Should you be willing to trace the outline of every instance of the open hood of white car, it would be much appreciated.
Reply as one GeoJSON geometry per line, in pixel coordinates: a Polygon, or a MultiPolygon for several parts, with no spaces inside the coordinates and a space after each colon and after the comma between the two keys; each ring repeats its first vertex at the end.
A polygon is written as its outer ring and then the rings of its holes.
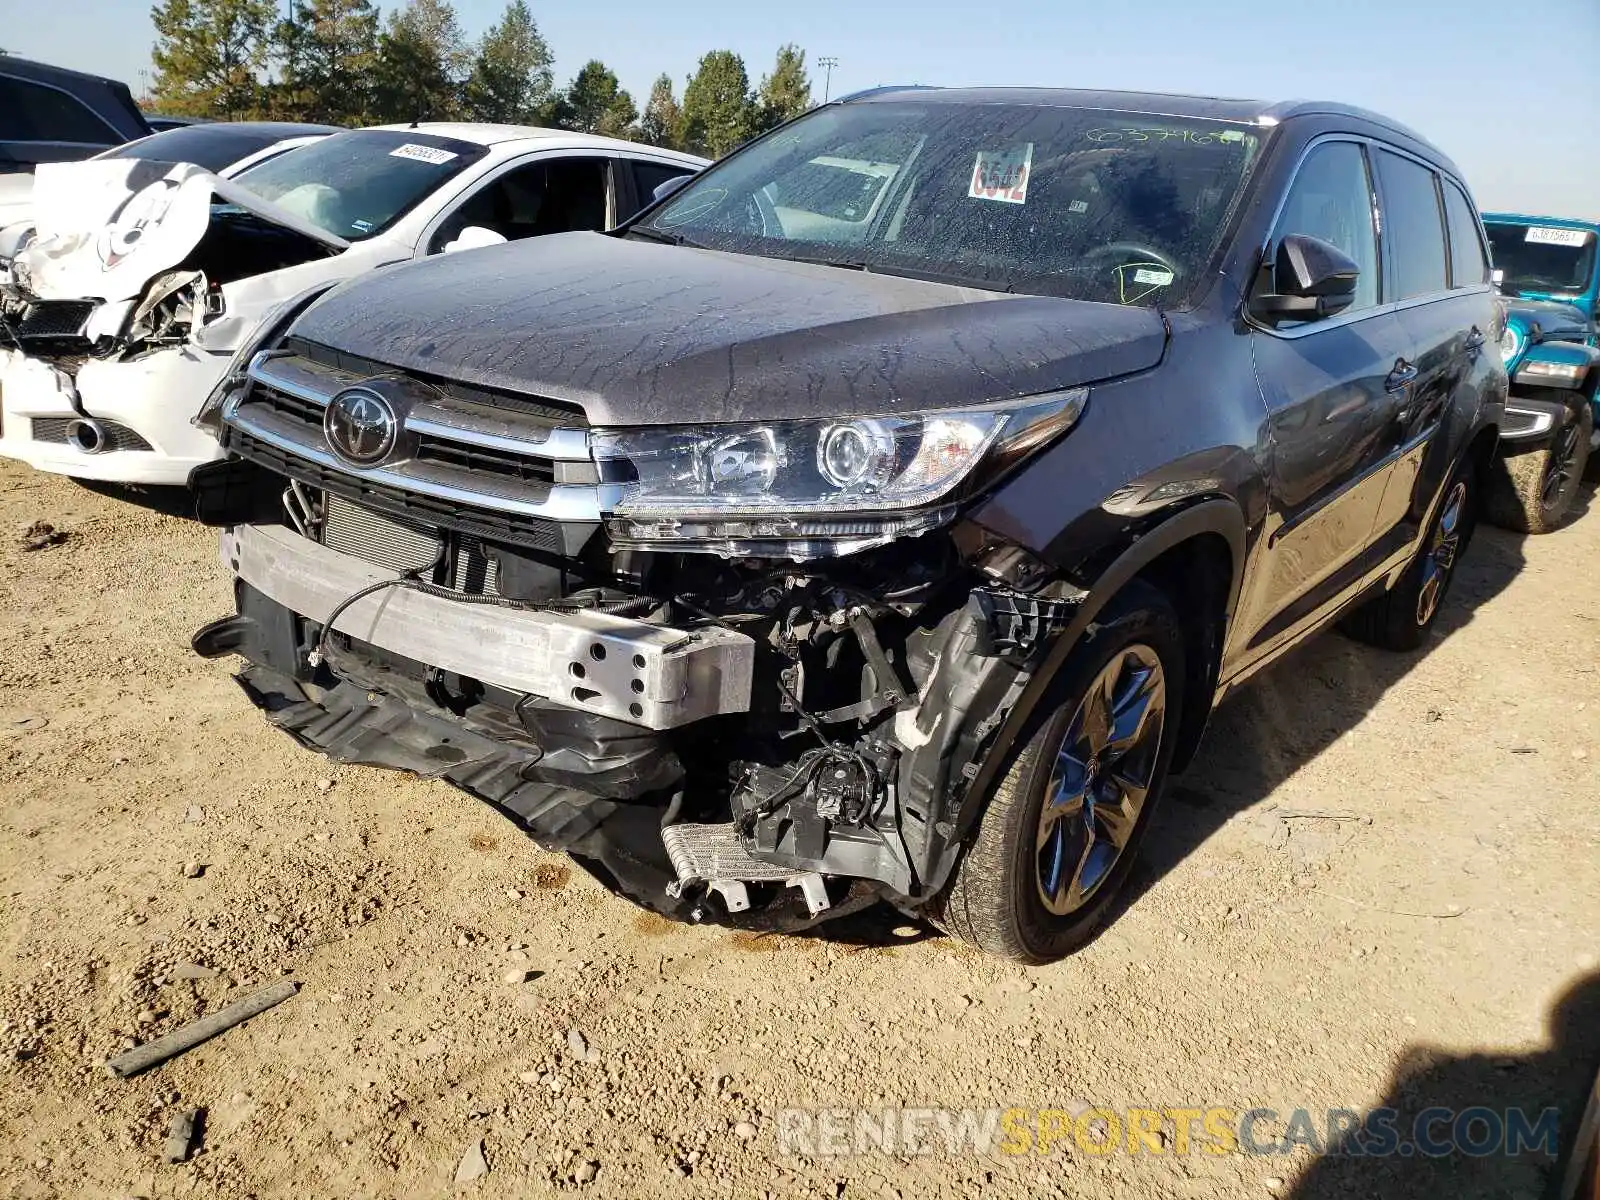
{"type": "Polygon", "coordinates": [[[213,197],[338,251],[350,244],[280,205],[265,200],[237,182],[224,179],[195,165],[116,159],[39,165],[32,197],[36,236],[16,255],[12,280],[42,299],[130,300],[140,295],[154,277],[179,265],[205,235],[211,223],[213,197]]]}

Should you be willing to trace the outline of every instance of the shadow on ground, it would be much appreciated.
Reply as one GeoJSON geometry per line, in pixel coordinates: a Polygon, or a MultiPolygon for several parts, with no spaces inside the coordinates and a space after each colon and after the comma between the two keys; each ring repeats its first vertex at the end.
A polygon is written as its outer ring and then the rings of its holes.
{"type": "MultiPolygon", "coordinates": [[[[1397,1070],[1387,1092],[1374,1108],[1393,1109],[1398,1140],[1394,1152],[1378,1157],[1359,1152],[1363,1144],[1371,1145],[1371,1130],[1355,1132],[1317,1159],[1289,1193],[1295,1200],[1328,1200],[1356,1195],[1387,1199],[1446,1197],[1456,1200],[1535,1200],[1556,1196],[1600,1062],[1600,973],[1589,974],[1571,986],[1557,999],[1550,1011],[1547,1048],[1535,1054],[1504,1054],[1488,1050],[1459,1057],[1415,1049],[1397,1070]],[[1419,1115],[1432,1108],[1461,1111],[1477,1107],[1490,1110],[1509,1128],[1508,1110],[1520,1110],[1534,1128],[1545,1109],[1558,1109],[1560,1159],[1536,1149],[1510,1155],[1501,1149],[1476,1155],[1456,1151],[1437,1158],[1406,1150],[1419,1115]]],[[[1422,1131],[1424,1136],[1442,1145],[1455,1122],[1441,1114],[1422,1131]]],[[[1491,1126],[1479,1120],[1466,1129],[1465,1140],[1480,1147],[1489,1145],[1491,1126]]]]}

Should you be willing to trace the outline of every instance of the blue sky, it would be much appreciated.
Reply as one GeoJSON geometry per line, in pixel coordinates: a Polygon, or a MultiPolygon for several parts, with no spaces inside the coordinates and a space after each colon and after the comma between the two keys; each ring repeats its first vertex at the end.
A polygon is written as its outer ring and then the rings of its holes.
{"type": "MultiPolygon", "coordinates": [[[[564,82],[591,56],[607,62],[641,103],[655,75],[666,70],[679,86],[707,49],[730,48],[743,55],[754,81],[769,67],[778,44],[793,41],[815,56],[836,56],[833,94],[882,83],[1021,84],[1129,88],[1277,99],[1304,97],[1335,99],[1379,110],[1423,132],[1458,162],[1482,205],[1600,219],[1600,0],[1542,0],[1526,7],[1502,0],[1014,0],[999,4],[928,0],[812,0],[780,6],[756,0],[702,0],[668,5],[655,0],[529,2],[556,56],[557,82],[564,82]]],[[[26,14],[25,20],[0,22],[0,43],[15,53],[122,78],[137,91],[153,37],[147,0],[0,0],[0,13],[26,14]]],[[[458,0],[457,11],[473,37],[497,19],[505,0],[458,0]]]]}

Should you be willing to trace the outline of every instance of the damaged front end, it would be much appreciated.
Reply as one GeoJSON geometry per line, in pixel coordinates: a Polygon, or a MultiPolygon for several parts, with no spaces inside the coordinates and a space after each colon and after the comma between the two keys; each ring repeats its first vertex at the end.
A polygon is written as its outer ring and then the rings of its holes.
{"type": "Polygon", "coordinates": [[[1084,389],[996,409],[843,423],[770,423],[754,429],[587,430],[575,405],[519,403],[436,380],[364,373],[365,365],[291,337],[224,384],[203,416],[233,455],[196,475],[202,517],[224,527],[221,558],[236,578],[237,612],[195,635],[201,655],[242,654],[241,685],[277,726],[328,756],[446,779],[518,819],[543,846],[566,851],[631,899],[668,915],[766,928],[795,928],[885,898],[913,911],[938,893],[955,862],[969,790],[1003,722],[1081,597],[1027,553],[961,518],[962,499],[1071,426],[1085,403],[1084,389]]]}
{"type": "Polygon", "coordinates": [[[215,447],[188,424],[194,410],[176,404],[210,390],[228,357],[285,288],[298,292],[303,281],[261,278],[302,264],[325,263],[347,244],[198,166],[118,159],[42,166],[36,182],[37,224],[7,229],[0,241],[0,392],[4,405],[0,451],[43,469],[86,477],[153,483],[182,483],[192,467],[215,456],[215,447]]]}

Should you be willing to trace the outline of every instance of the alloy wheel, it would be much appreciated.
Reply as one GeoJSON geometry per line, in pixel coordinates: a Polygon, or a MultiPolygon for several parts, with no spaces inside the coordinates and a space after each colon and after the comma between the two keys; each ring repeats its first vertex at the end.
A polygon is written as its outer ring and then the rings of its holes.
{"type": "Polygon", "coordinates": [[[1098,673],[1076,709],[1059,746],[1041,810],[1036,839],[1036,884],[1041,901],[1051,914],[1066,916],[1086,904],[1109,876],[1128,845],[1149,794],[1165,727],[1166,684],[1160,658],[1151,647],[1135,642],[1117,653],[1098,673]]]}
{"type": "Polygon", "coordinates": [[[1437,610],[1459,550],[1467,493],[1466,482],[1457,480],[1448,494],[1434,529],[1430,543],[1422,564],[1422,578],[1418,596],[1416,618],[1419,625],[1427,625],[1437,610]]]}

